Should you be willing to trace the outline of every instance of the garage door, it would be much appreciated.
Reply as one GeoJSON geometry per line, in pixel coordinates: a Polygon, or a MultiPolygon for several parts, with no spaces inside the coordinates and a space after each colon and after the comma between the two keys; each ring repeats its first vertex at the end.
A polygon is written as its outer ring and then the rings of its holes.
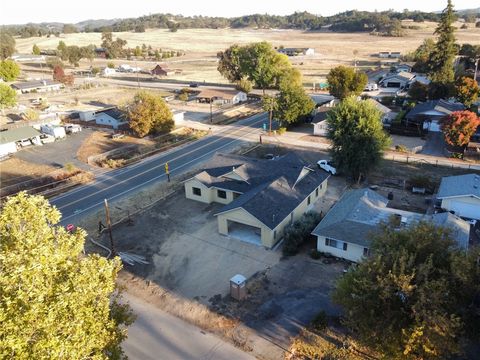
{"type": "Polygon", "coordinates": [[[258,245],[262,245],[261,238],[261,229],[257,227],[239,223],[234,221],[228,220],[228,235],[233,238],[250,243],[258,245]]]}
{"type": "Polygon", "coordinates": [[[396,88],[400,88],[401,86],[400,82],[388,82],[387,85],[387,87],[396,88]]]}
{"type": "Polygon", "coordinates": [[[437,121],[433,121],[431,123],[430,122],[429,131],[434,132],[439,132],[441,131],[440,126],[440,125],[437,121]]]}
{"type": "Polygon", "coordinates": [[[480,220],[480,209],[479,211],[480,206],[474,204],[466,203],[459,201],[455,201],[457,202],[452,202],[452,210],[455,211],[455,214],[461,217],[480,220]]]}

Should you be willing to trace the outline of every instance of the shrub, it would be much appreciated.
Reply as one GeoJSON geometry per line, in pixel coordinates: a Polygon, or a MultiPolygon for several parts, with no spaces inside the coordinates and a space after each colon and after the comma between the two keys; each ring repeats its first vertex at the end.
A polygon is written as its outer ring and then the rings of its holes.
{"type": "Polygon", "coordinates": [[[408,148],[404,145],[402,144],[400,144],[395,146],[395,149],[397,152],[406,153],[408,152],[408,148]]]}
{"type": "Polygon", "coordinates": [[[108,68],[113,68],[111,69],[115,68],[115,64],[112,62],[108,62],[107,65],[108,68]]]}
{"type": "Polygon", "coordinates": [[[408,184],[412,187],[424,188],[429,192],[433,192],[435,189],[435,184],[428,176],[422,175],[417,175],[408,179],[408,184]]]}
{"type": "Polygon", "coordinates": [[[277,134],[280,135],[284,135],[282,134],[286,133],[287,129],[285,127],[281,127],[277,130],[277,134]]]}
{"type": "Polygon", "coordinates": [[[71,163],[66,163],[64,166],[65,171],[69,173],[70,173],[76,170],[76,167],[71,163]]]}
{"type": "Polygon", "coordinates": [[[395,98],[392,96],[386,96],[381,99],[381,103],[387,106],[392,104],[395,98]]]}
{"type": "Polygon", "coordinates": [[[328,318],[326,313],[323,309],[315,316],[310,325],[311,329],[315,331],[315,332],[319,332],[325,330],[328,325],[328,318]]]}
{"type": "Polygon", "coordinates": [[[313,259],[317,260],[321,258],[322,254],[322,252],[321,252],[316,249],[312,249],[310,253],[310,257],[313,259]]]}
{"type": "Polygon", "coordinates": [[[307,240],[312,237],[311,233],[318,223],[320,222],[321,218],[320,214],[313,212],[309,212],[305,214],[300,219],[296,221],[291,225],[286,228],[284,236],[284,242],[282,250],[283,254],[287,256],[295,255],[298,251],[300,246],[307,240]]]}

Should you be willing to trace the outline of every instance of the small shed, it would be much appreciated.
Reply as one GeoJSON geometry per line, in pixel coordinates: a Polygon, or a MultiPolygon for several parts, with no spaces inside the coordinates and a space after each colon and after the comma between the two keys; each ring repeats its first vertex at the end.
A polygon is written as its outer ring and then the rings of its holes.
{"type": "Polygon", "coordinates": [[[241,300],[245,299],[247,294],[246,289],[246,279],[243,275],[239,274],[234,275],[230,280],[230,294],[233,298],[237,300],[241,300]]]}

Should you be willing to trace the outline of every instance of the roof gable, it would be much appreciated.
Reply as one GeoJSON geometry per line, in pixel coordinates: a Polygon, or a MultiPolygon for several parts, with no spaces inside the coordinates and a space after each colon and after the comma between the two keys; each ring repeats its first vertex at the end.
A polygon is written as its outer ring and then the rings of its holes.
{"type": "Polygon", "coordinates": [[[467,196],[474,196],[480,199],[480,175],[474,174],[466,174],[464,175],[443,177],[441,181],[437,196],[437,198],[441,199],[445,198],[467,196]]]}

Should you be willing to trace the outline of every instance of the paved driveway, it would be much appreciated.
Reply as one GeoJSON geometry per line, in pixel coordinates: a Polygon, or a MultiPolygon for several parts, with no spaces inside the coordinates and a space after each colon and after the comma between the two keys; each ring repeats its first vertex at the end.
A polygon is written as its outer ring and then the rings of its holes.
{"type": "Polygon", "coordinates": [[[91,169],[88,165],[77,159],[77,152],[84,140],[92,134],[93,130],[84,128],[81,132],[75,134],[69,135],[65,138],[42,146],[31,146],[20,151],[13,155],[22,160],[33,163],[50,165],[56,167],[62,167],[67,163],[71,163],[76,166],[83,169],[87,170],[91,169]]]}
{"type": "Polygon", "coordinates": [[[445,148],[445,143],[442,132],[429,132],[427,135],[426,141],[420,154],[443,157],[445,156],[444,150],[445,148]]]}

